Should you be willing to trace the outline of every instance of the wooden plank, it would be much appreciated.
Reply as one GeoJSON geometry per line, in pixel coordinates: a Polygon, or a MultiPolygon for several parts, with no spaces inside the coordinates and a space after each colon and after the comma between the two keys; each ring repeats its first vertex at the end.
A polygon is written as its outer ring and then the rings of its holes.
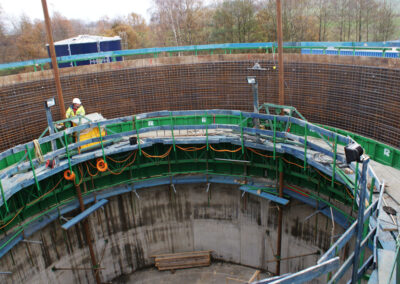
{"type": "Polygon", "coordinates": [[[178,256],[174,257],[176,256],[164,257],[160,258],[158,257],[157,256],[156,261],[167,260],[183,259],[187,258],[204,257],[209,257],[209,255],[180,255],[182,256],[178,256]]]}
{"type": "Polygon", "coordinates": [[[166,254],[153,256],[151,257],[155,257],[155,266],[160,270],[170,270],[187,268],[205,266],[209,266],[211,262],[211,251],[195,251],[193,252],[187,252],[172,254],[166,254]]]}
{"type": "Polygon", "coordinates": [[[202,260],[198,261],[190,261],[180,262],[164,263],[166,262],[161,263],[157,263],[156,267],[169,266],[186,265],[202,263],[209,263],[209,261],[207,260],[202,260]]]}
{"type": "Polygon", "coordinates": [[[170,270],[183,269],[188,268],[199,267],[208,266],[206,265],[200,264],[202,265],[183,266],[177,266],[165,268],[159,268],[157,269],[161,271],[166,270],[170,270]]]}
{"type": "Polygon", "coordinates": [[[187,265],[202,264],[206,264],[210,263],[209,261],[205,260],[206,261],[202,260],[204,261],[190,261],[178,263],[161,263],[157,265],[157,267],[161,267],[176,266],[187,265]]]}
{"type": "Polygon", "coordinates": [[[164,256],[179,255],[191,254],[196,253],[210,253],[213,251],[211,250],[208,250],[204,251],[198,251],[188,252],[172,253],[167,254],[153,255],[149,257],[162,257],[164,256]]]}
{"type": "Polygon", "coordinates": [[[255,272],[249,280],[248,283],[254,282],[253,281],[257,278],[258,278],[259,275],[261,271],[260,270],[256,270],[255,272]]]}

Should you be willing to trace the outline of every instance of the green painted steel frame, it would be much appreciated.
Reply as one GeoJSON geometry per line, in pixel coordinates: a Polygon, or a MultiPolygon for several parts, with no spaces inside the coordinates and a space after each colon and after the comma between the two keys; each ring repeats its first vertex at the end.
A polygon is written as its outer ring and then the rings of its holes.
{"type": "MultiPolygon", "coordinates": [[[[285,176],[288,183],[308,188],[315,192],[309,194],[313,199],[323,195],[326,201],[332,198],[352,208],[352,200],[347,193],[344,185],[332,184],[311,168],[306,173],[299,167],[303,161],[286,154],[273,159],[272,153],[264,151],[258,152],[272,158],[268,158],[256,154],[245,147],[243,154],[241,151],[233,153],[212,151],[205,148],[198,151],[183,151],[177,148],[174,159],[147,158],[143,155],[136,155],[136,159],[133,163],[133,153],[126,153],[117,155],[107,160],[110,169],[114,174],[110,172],[98,173],[93,177],[93,172],[97,171],[93,164],[95,160],[89,161],[88,163],[75,166],[74,172],[77,176],[76,181],[81,179],[84,186],[90,192],[115,186],[163,176],[172,176],[184,174],[218,174],[238,177],[244,179],[256,177],[264,177],[272,180],[276,178],[278,167],[278,160],[285,158],[284,168],[285,176]],[[242,164],[231,161],[250,161],[245,170],[242,164]],[[112,160],[128,159],[123,163],[117,163],[112,160]]],[[[43,195],[39,196],[32,195],[32,186],[25,190],[19,192],[8,200],[8,204],[14,204],[9,207],[9,213],[4,205],[0,209],[4,224],[10,221],[22,206],[21,218],[12,222],[1,230],[4,232],[29,217],[40,212],[45,208],[53,206],[74,196],[74,185],[70,182],[62,182],[62,174],[58,174],[40,182],[43,195]]],[[[147,154],[157,156],[168,151],[169,145],[157,144],[145,149],[147,154]]],[[[214,145],[214,149],[226,149],[231,151],[237,148],[237,145],[224,144],[214,145]]],[[[184,147],[197,146],[199,145],[180,145],[184,147]]],[[[351,219],[350,212],[345,214],[351,219]]]]}

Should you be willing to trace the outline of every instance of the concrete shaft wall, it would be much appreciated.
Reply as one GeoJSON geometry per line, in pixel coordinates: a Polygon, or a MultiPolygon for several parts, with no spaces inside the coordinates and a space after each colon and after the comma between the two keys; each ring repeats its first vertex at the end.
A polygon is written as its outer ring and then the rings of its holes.
{"type": "MultiPolygon", "coordinates": [[[[166,186],[139,191],[140,199],[133,193],[112,198],[108,204],[89,218],[97,259],[101,259],[101,275],[103,283],[118,276],[131,273],[141,268],[153,265],[151,255],[198,250],[213,250],[213,258],[259,268],[274,272],[276,263],[266,262],[273,259],[276,252],[277,224],[277,208],[275,204],[267,200],[248,194],[242,197],[241,192],[232,186],[212,184],[208,195],[205,184],[176,186],[177,195],[166,186]]],[[[89,252],[84,240],[81,225],[76,226],[67,231],[61,229],[59,222],[54,222],[33,235],[31,239],[43,244],[21,243],[0,259],[1,271],[13,271],[12,275],[0,275],[0,283],[94,283],[93,274],[88,270],[64,270],[52,271],[52,268],[91,267],[89,252]]],[[[304,220],[316,210],[293,200],[284,209],[282,248],[282,258],[299,255],[328,249],[331,241],[331,234],[339,234],[344,231],[337,226],[333,233],[331,220],[319,214],[304,220]]],[[[298,271],[315,264],[318,257],[314,255],[282,261],[281,268],[282,273],[298,271]]],[[[71,216],[78,214],[74,212],[71,216]]]]}
{"type": "MultiPolygon", "coordinates": [[[[107,118],[112,118],[159,110],[226,109],[252,110],[252,99],[251,88],[244,79],[248,75],[256,75],[259,82],[259,102],[278,103],[278,71],[276,57],[270,54],[242,54],[238,55],[194,56],[146,59],[62,69],[62,87],[67,108],[74,97],[80,97],[88,113],[99,112],[107,118]],[[258,61],[266,70],[262,71],[248,70],[258,61]]],[[[288,54],[285,58],[285,104],[295,106],[310,121],[337,127],[358,133],[398,147],[400,143],[400,63],[398,59],[391,59],[337,56],[327,56],[288,54]]],[[[0,77],[0,151],[24,142],[37,138],[46,127],[45,113],[43,105],[44,100],[56,95],[51,70],[5,77],[0,77]]],[[[60,118],[58,107],[54,107],[52,111],[56,120],[60,118]]]]}

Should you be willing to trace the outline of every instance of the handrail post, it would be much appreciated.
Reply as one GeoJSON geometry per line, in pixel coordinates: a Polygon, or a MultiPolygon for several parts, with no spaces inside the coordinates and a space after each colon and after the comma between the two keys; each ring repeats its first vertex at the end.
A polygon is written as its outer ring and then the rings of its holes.
{"type": "Polygon", "coordinates": [[[369,160],[369,156],[363,160],[362,165],[361,185],[360,190],[359,208],[358,210],[357,231],[356,242],[354,252],[353,266],[352,279],[352,283],[356,283],[358,279],[358,272],[360,251],[360,247],[362,239],[363,225],[363,221],[365,205],[366,188],[367,176],[367,171],[369,160]]]}
{"type": "Polygon", "coordinates": [[[331,185],[332,189],[334,186],[336,170],[336,164],[337,148],[337,143],[338,137],[337,139],[337,134],[335,134],[334,143],[334,147],[333,164],[332,176],[331,185]]]}
{"type": "Polygon", "coordinates": [[[304,138],[304,171],[306,171],[307,163],[307,134],[308,128],[308,124],[306,121],[305,125],[304,138]]]}
{"type": "Polygon", "coordinates": [[[72,167],[71,163],[70,158],[68,147],[68,144],[66,132],[64,130],[64,136],[65,144],[66,152],[68,160],[68,162],[71,175],[72,173],[72,167]]]}
{"type": "Polygon", "coordinates": [[[100,123],[96,124],[98,125],[99,134],[102,151],[104,163],[105,161],[106,163],[106,159],[105,154],[103,141],[101,131],[100,123]]]}
{"type": "Polygon", "coordinates": [[[140,157],[142,155],[141,148],[139,133],[138,124],[136,117],[135,115],[134,117],[135,127],[136,131],[137,141],[139,153],[140,157]]]}
{"type": "MultiPolygon", "coordinates": [[[[370,193],[368,201],[368,207],[372,205],[373,189],[375,185],[375,178],[373,177],[371,181],[370,193]]],[[[364,239],[367,235],[369,227],[369,221],[370,219],[368,218],[364,227],[362,238],[364,239]]],[[[361,267],[363,262],[365,249],[363,248],[361,252],[360,262],[359,266],[360,265],[361,267]]],[[[360,284],[360,281],[359,282],[360,284]]]]}
{"type": "Polygon", "coordinates": [[[273,158],[275,161],[276,157],[276,116],[274,116],[273,125],[273,158]]]}
{"type": "Polygon", "coordinates": [[[358,186],[358,182],[359,168],[359,163],[357,160],[356,164],[355,175],[354,192],[353,206],[353,210],[355,210],[356,201],[357,201],[358,186]]]}
{"type": "Polygon", "coordinates": [[[242,154],[244,154],[244,139],[243,124],[243,115],[241,111],[240,114],[240,121],[241,137],[241,142],[242,150],[242,154]]]}
{"type": "Polygon", "coordinates": [[[207,112],[205,112],[205,116],[206,130],[206,139],[207,151],[209,150],[208,135],[208,127],[207,116],[207,112]]]}
{"type": "Polygon", "coordinates": [[[174,134],[174,128],[173,119],[172,112],[170,112],[171,128],[171,132],[173,144],[174,151],[176,154],[176,148],[174,134]]]}
{"type": "Polygon", "coordinates": [[[391,282],[395,268],[396,266],[396,276],[395,283],[399,283],[398,282],[400,278],[400,253],[399,255],[400,241],[399,236],[398,234],[396,241],[396,250],[394,259],[390,275],[388,283],[392,283],[391,282]]]}
{"type": "Polygon", "coordinates": [[[35,170],[31,156],[30,152],[29,151],[28,145],[26,143],[26,148],[28,155],[30,163],[30,164],[34,178],[37,188],[39,192],[40,195],[41,193],[41,189],[38,181],[37,178],[35,171],[35,170]]]}
{"type": "Polygon", "coordinates": [[[7,199],[6,201],[4,191],[1,180],[0,178],[0,186],[2,199],[6,209],[6,212],[9,213],[9,207],[8,209],[7,199]]]}

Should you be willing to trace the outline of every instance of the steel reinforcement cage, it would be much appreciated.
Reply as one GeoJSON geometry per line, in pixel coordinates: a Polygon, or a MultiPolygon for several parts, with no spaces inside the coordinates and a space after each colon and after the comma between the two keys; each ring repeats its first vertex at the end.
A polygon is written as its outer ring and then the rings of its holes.
{"type": "MultiPolygon", "coordinates": [[[[108,118],[113,118],[137,113],[167,109],[174,110],[207,109],[237,109],[247,111],[252,110],[252,103],[248,98],[251,91],[245,79],[246,75],[256,76],[259,83],[259,97],[261,102],[277,103],[278,79],[275,56],[271,54],[239,54],[190,57],[172,57],[126,61],[82,67],[68,68],[62,71],[61,80],[65,102],[71,101],[75,97],[80,97],[88,113],[99,112],[108,118]],[[251,69],[258,62],[263,70],[259,71],[251,69]]],[[[312,122],[328,126],[339,133],[351,136],[364,147],[370,156],[382,163],[400,168],[400,153],[398,149],[400,142],[400,113],[398,109],[400,105],[400,72],[398,59],[389,59],[292,54],[285,56],[285,104],[294,106],[312,122]]],[[[0,109],[0,151],[37,138],[46,126],[45,112],[42,106],[44,101],[56,93],[50,70],[11,76],[0,77],[0,101],[3,105],[0,109]]],[[[61,118],[58,110],[52,110],[56,120],[61,118]]]]}

